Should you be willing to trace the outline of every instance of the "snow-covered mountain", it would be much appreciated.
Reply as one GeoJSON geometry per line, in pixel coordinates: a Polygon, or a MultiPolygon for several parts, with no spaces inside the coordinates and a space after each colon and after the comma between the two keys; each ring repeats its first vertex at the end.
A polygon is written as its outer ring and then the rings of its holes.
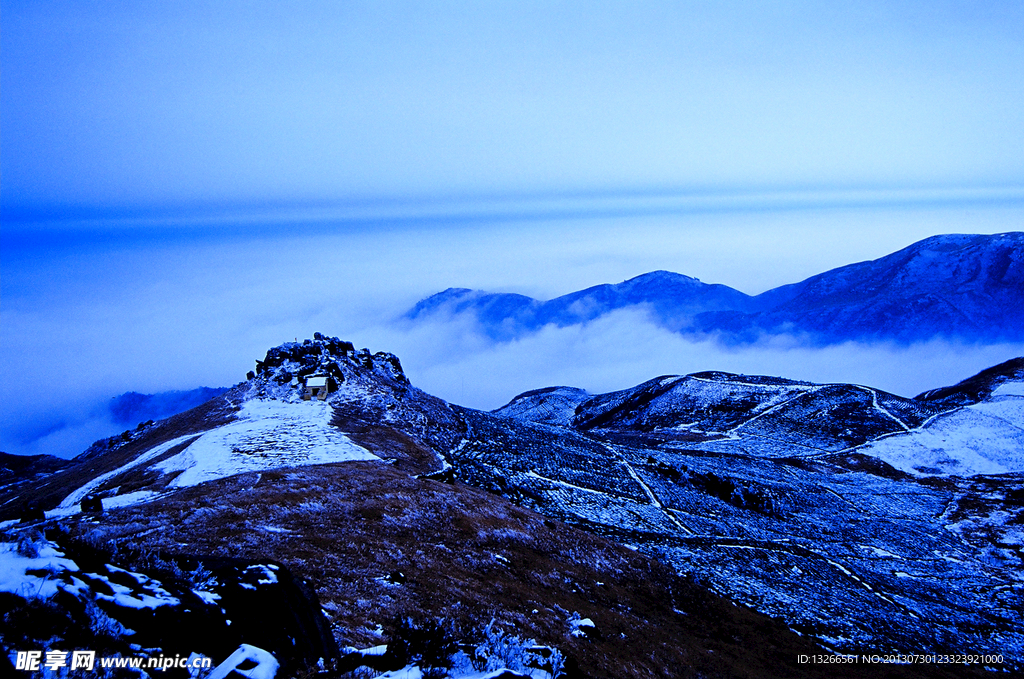
{"type": "Polygon", "coordinates": [[[213,479],[283,467],[379,458],[354,442],[333,422],[351,408],[381,424],[398,423],[405,429],[420,431],[431,419],[445,423],[454,417],[445,403],[410,386],[396,356],[381,352],[372,355],[365,349],[356,352],[350,343],[319,336],[304,343],[291,342],[270,350],[248,379],[198,407],[155,423],[150,421],[109,439],[100,440],[62,468],[59,476],[48,477],[34,486],[35,502],[58,514],[76,511],[85,497],[101,498],[107,507],[128,505],[213,479]],[[306,377],[320,375],[331,383],[331,400],[302,400],[306,377]]]}
{"type": "Polygon", "coordinates": [[[1024,338],[1024,256],[1024,233],[1017,232],[993,235],[944,235],[931,237],[880,259],[848,265],[814,276],[799,283],[770,290],[754,298],[761,309],[750,313],[741,310],[702,316],[697,323],[699,329],[740,335],[755,332],[780,332],[789,327],[833,342],[849,339],[890,339],[909,342],[940,336],[989,341],[1024,338]]]}
{"type": "Polygon", "coordinates": [[[976,341],[1022,340],[1024,331],[1024,241],[1024,233],[1016,232],[994,235],[942,235],[929,238],[880,259],[848,265],[751,297],[724,285],[710,285],[682,275],[661,271],[645,274],[619,284],[597,286],[544,302],[520,295],[488,293],[455,287],[420,301],[406,316],[414,320],[453,314],[472,314],[491,337],[504,340],[532,332],[547,324],[562,326],[585,322],[624,307],[643,305],[660,324],[676,332],[713,333],[731,342],[753,341],[765,334],[799,334],[819,342],[831,343],[855,339],[912,342],[941,336],[976,341]]]}
{"type": "Polygon", "coordinates": [[[906,399],[861,385],[819,385],[776,378],[715,373],[660,377],[622,392],[592,396],[566,388],[527,392],[495,412],[506,422],[465,411],[475,436],[450,457],[459,478],[515,496],[538,510],[636,545],[687,572],[698,572],[717,590],[790,622],[793,628],[843,645],[895,644],[902,647],[935,648],[955,637],[986,644],[969,629],[1002,629],[991,649],[1021,646],[1021,610],[1001,595],[989,596],[1003,586],[1020,593],[1024,510],[1024,359],[1014,359],[959,384],[906,399]]]}
{"type": "Polygon", "coordinates": [[[566,387],[526,392],[498,410],[498,414],[546,424],[557,424],[615,440],[771,458],[814,459],[851,452],[876,458],[905,473],[921,476],[964,476],[1024,472],[1024,359],[1012,359],[954,386],[930,391],[910,400],[866,386],[843,384],[816,384],[770,377],[711,372],[661,377],[623,391],[594,396],[566,387]]]}
{"type": "Polygon", "coordinates": [[[724,285],[706,284],[694,278],[666,271],[654,271],[614,285],[599,285],[543,302],[522,295],[506,293],[488,293],[462,288],[451,288],[420,301],[405,315],[412,320],[422,319],[439,314],[473,314],[489,334],[496,339],[506,340],[538,329],[548,324],[563,326],[589,321],[617,309],[639,305],[648,306],[662,324],[675,330],[690,327],[693,318],[701,313],[728,310],[754,310],[758,308],[754,298],[724,285]]]}
{"type": "MultiPolygon", "coordinates": [[[[1024,614],[1019,603],[1024,584],[1024,454],[1024,359],[1011,360],[954,386],[934,389],[910,400],[862,385],[823,384],[712,372],[660,377],[623,391],[594,395],[568,386],[526,392],[492,413],[450,405],[410,385],[397,358],[321,335],[271,349],[246,380],[198,408],[105,440],[57,471],[32,463],[0,483],[0,518],[40,520],[39,510],[69,534],[162,550],[199,549],[204,553],[271,559],[314,581],[340,646],[372,646],[377,609],[470,621],[503,609],[503,621],[520,635],[560,649],[603,676],[621,676],[623,656],[680,664],[679,648],[718,647],[704,672],[737,670],[724,659],[770,643],[857,652],[972,652],[1005,655],[1001,667],[1018,670],[1024,643],[1024,614]],[[783,622],[792,632],[753,633],[732,601],[783,622]],[[712,610],[731,626],[729,648],[699,623],[712,610]],[[587,617],[600,629],[585,639],[573,634],[587,617]],[[674,642],[658,645],[668,629],[674,642]]],[[[815,670],[792,666],[794,676],[815,670]]]]}

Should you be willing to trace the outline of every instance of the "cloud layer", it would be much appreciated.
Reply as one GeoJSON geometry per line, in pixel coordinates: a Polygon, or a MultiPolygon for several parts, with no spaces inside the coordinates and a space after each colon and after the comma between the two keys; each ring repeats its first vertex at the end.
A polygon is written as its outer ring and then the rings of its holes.
{"type": "Polygon", "coordinates": [[[643,309],[623,309],[586,324],[561,328],[549,325],[533,335],[507,343],[492,344],[465,318],[423,323],[399,335],[392,329],[379,330],[403,359],[405,367],[417,386],[457,403],[485,409],[498,408],[523,391],[554,385],[578,386],[596,394],[630,387],[657,376],[714,370],[744,374],[764,374],[823,383],[838,382],[864,384],[909,397],[934,387],[952,384],[996,363],[1024,354],[1024,344],[965,345],[938,340],[911,345],[848,343],[821,348],[808,347],[792,336],[772,336],[759,343],[738,348],[725,346],[712,338],[698,341],[669,332],[655,323],[643,309]]]}
{"type": "Polygon", "coordinates": [[[996,232],[1018,227],[1024,221],[1022,208],[862,209],[462,223],[425,229],[400,224],[371,229],[328,229],[294,236],[285,225],[258,237],[233,229],[194,239],[169,229],[147,239],[107,238],[60,231],[52,241],[4,248],[3,322],[0,326],[0,451],[75,455],[98,437],[119,431],[102,410],[111,397],[130,390],[145,393],[238,383],[269,347],[319,331],[399,355],[415,385],[457,403],[486,409],[500,406],[521,391],[562,383],[597,392],[628,387],[657,375],[709,370],[772,374],[817,381],[859,382],[907,395],[960,380],[978,370],[1024,352],[1017,346],[955,346],[938,342],[910,347],[845,345],[813,351],[786,337],[739,349],[684,339],[655,326],[638,310],[626,310],[581,327],[551,328],[509,344],[491,344],[465,319],[414,326],[394,320],[422,297],[451,286],[520,292],[543,298],[657,269],[668,269],[756,292],[859,259],[881,256],[918,239],[942,231],[996,232]]]}
{"type": "Polygon", "coordinates": [[[666,334],[635,312],[624,312],[580,328],[552,329],[511,344],[491,345],[461,321],[412,328],[392,321],[417,300],[453,285],[545,298],[663,268],[755,294],[850,262],[882,256],[934,233],[1021,231],[1024,133],[1024,5],[880,0],[849,3],[686,2],[629,4],[568,2],[463,3],[315,2],[255,6],[250,2],[147,3],[4,0],[0,72],[3,294],[0,345],[0,451],[75,454],[111,427],[101,406],[115,394],[229,385],[241,379],[268,347],[319,331],[400,355],[418,385],[465,404],[492,408],[524,389],[566,381],[597,391],[628,386],[657,374],[714,368],[866,382],[905,393],[957,379],[1016,348],[841,346],[813,353],[784,338],[736,352],[666,334]]]}

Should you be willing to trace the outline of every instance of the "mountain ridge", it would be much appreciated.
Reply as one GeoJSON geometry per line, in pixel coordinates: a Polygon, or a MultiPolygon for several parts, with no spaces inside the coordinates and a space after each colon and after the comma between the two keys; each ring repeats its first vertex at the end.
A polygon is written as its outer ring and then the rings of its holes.
{"type": "Polygon", "coordinates": [[[630,307],[646,307],[659,325],[678,333],[716,336],[727,343],[750,343],[766,335],[795,334],[816,343],[825,344],[854,340],[909,343],[939,337],[983,342],[1024,340],[1024,283],[1024,232],[1011,232],[992,235],[947,234],[930,237],[874,260],[850,264],[751,296],[722,284],[707,284],[685,275],[662,271],[646,273],[616,284],[599,285],[544,301],[512,293],[490,293],[455,287],[421,300],[403,316],[411,321],[448,315],[471,315],[492,339],[505,341],[533,332],[546,325],[564,326],[588,322],[615,310],[630,307]]]}
{"type": "MultiPolygon", "coordinates": [[[[98,445],[59,472],[0,485],[0,517],[12,519],[30,502],[50,521],[125,540],[145,526],[146,544],[203,544],[205,549],[232,549],[203,532],[215,524],[252,558],[273,558],[307,577],[315,577],[317,563],[344,548],[341,541],[297,551],[290,545],[341,539],[357,529],[374,541],[386,527],[395,555],[345,551],[359,566],[331,567],[330,582],[320,584],[320,599],[332,607],[339,644],[368,641],[361,599],[392,607],[409,572],[414,583],[477,592],[462,579],[478,569],[495,578],[537,546],[537,532],[560,526],[618,543],[615,554],[637,553],[693,580],[713,594],[771,617],[830,652],[943,652],[966,648],[989,654],[1024,651],[1024,615],[1016,594],[1024,585],[1023,508],[1024,359],[1014,359],[952,386],[907,399],[861,385],[827,384],[716,372],[661,376],[620,392],[592,395],[571,386],[525,391],[494,413],[448,404],[412,386],[397,357],[320,335],[272,348],[245,380],[207,404],[98,445]],[[443,539],[445,513],[463,517],[457,534],[476,535],[471,563],[450,562],[460,547],[443,539]],[[417,542],[422,532],[411,509],[421,495],[443,548],[417,542]],[[328,377],[326,399],[303,400],[306,378],[328,377]],[[988,459],[967,441],[971,435],[999,455],[988,459]],[[259,507],[260,523],[246,523],[250,502],[259,507]],[[511,524],[492,515],[511,516],[511,505],[525,511],[511,524]],[[189,515],[187,532],[172,523],[189,515]],[[348,584],[357,571],[363,585],[348,584]],[[100,505],[101,515],[81,511],[100,505]]],[[[562,610],[551,606],[535,588],[508,622],[554,644],[553,630],[569,624],[567,601],[604,628],[625,630],[619,610],[600,592],[611,576],[588,570],[590,579],[559,591],[562,610]],[[543,625],[532,622],[532,610],[542,611],[543,625]]],[[[589,646],[565,640],[556,643],[597,664],[594,652],[613,653],[608,637],[589,646]]],[[[547,575],[513,567],[508,577],[542,586],[547,575]]],[[[568,531],[545,546],[581,542],[568,531]]],[[[601,676],[622,676],[621,666],[604,665],[601,676]]],[[[420,610],[440,614],[423,597],[415,599],[420,610]]],[[[1011,658],[1006,668],[1023,669],[1011,658]]]]}

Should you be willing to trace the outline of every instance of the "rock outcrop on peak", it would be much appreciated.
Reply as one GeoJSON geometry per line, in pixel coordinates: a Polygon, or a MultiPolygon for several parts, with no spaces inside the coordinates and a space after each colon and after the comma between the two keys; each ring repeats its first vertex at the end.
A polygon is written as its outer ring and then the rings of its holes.
{"type": "Polygon", "coordinates": [[[368,349],[356,350],[351,342],[345,341],[315,333],[314,339],[307,339],[301,342],[288,342],[268,350],[263,360],[257,360],[254,377],[283,384],[315,375],[327,375],[335,379],[338,384],[344,382],[347,375],[351,376],[354,372],[371,371],[377,376],[400,385],[409,386],[409,382],[397,356],[384,352],[370,353],[368,349]]]}
{"type": "Polygon", "coordinates": [[[62,472],[32,476],[27,471],[0,477],[0,519],[10,519],[41,510],[63,513],[87,500],[99,499],[108,507],[143,499],[216,478],[278,467],[360,460],[376,457],[366,444],[382,457],[417,473],[431,473],[444,465],[438,452],[454,445],[465,429],[448,404],[412,386],[396,355],[355,348],[351,343],[317,333],[314,338],[270,348],[248,379],[199,406],[157,422],[147,421],[118,435],[98,441],[80,455],[62,465],[62,472]],[[303,402],[304,380],[312,375],[328,376],[325,402],[303,402]],[[30,490],[31,500],[15,501],[30,490]]]}

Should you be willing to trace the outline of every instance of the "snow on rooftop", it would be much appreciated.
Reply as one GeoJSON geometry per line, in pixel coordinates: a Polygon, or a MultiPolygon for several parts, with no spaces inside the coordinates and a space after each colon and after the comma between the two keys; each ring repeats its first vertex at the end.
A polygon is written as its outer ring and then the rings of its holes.
{"type": "Polygon", "coordinates": [[[325,387],[327,384],[327,376],[311,376],[306,379],[306,387],[325,387]]]}

